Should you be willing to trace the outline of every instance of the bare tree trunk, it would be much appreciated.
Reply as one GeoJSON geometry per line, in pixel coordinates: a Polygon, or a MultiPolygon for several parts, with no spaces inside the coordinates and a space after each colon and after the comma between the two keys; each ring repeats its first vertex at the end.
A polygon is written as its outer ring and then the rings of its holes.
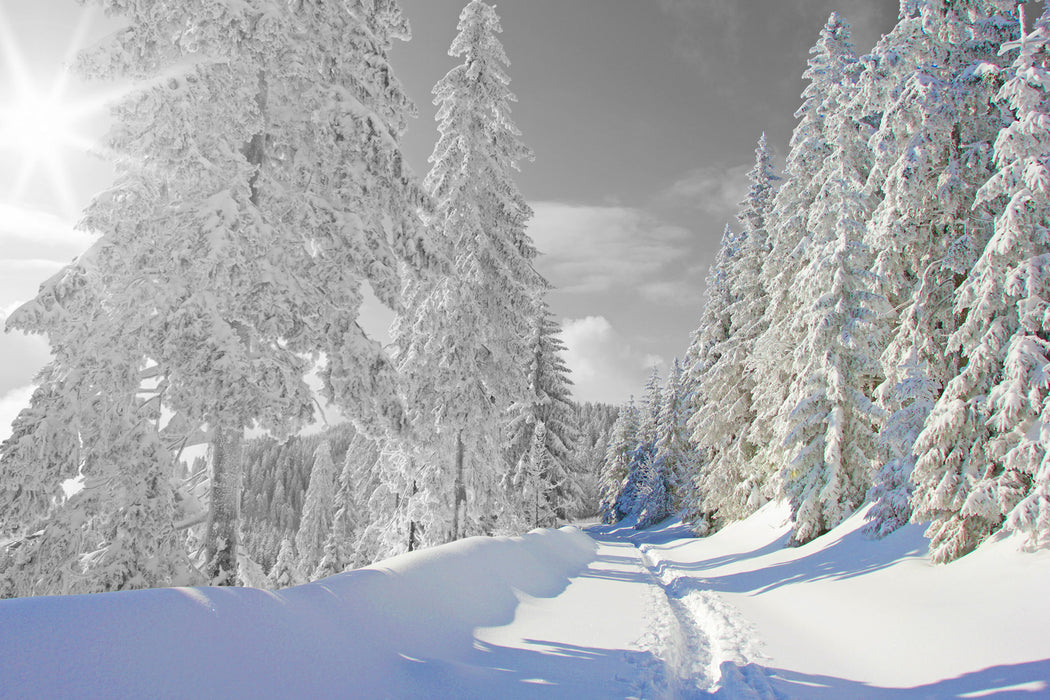
{"type": "Polygon", "coordinates": [[[456,469],[453,487],[454,491],[454,506],[451,541],[454,541],[460,538],[461,534],[460,512],[461,508],[465,507],[466,497],[466,491],[464,481],[464,449],[462,430],[457,433],[456,458],[456,469]]]}
{"type": "Polygon", "coordinates": [[[212,448],[211,481],[210,490],[211,500],[206,539],[206,572],[212,585],[236,585],[238,536],[243,464],[243,430],[216,427],[212,448]]]}

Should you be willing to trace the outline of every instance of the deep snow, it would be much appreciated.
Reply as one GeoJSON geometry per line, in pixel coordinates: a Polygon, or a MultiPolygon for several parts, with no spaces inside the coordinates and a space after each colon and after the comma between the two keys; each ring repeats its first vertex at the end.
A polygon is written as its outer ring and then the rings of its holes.
{"type": "Polygon", "coordinates": [[[589,527],[590,538],[575,528],[537,531],[518,538],[475,538],[389,560],[368,568],[278,592],[243,589],[173,589],[97,595],[0,601],[0,698],[224,697],[603,698],[721,697],[726,698],[1033,698],[1050,696],[1050,551],[1025,552],[1014,537],[993,541],[956,563],[935,567],[926,558],[921,526],[910,526],[878,543],[862,537],[863,513],[803,548],[784,548],[790,528],[784,504],[770,504],[749,519],[704,539],[694,539],[674,521],[641,533],[626,527],[589,527]]]}

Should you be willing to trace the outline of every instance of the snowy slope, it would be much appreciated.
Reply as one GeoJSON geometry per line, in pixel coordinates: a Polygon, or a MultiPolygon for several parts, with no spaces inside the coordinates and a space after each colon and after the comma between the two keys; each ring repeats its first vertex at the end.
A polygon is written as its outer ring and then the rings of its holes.
{"type": "Polygon", "coordinates": [[[368,568],[278,592],[243,589],[175,589],[99,595],[0,601],[0,698],[286,698],[290,697],[437,698],[896,698],[1050,698],[1050,551],[1023,552],[1017,539],[996,540],[949,566],[929,564],[920,526],[911,526],[878,543],[862,537],[863,512],[804,547],[784,549],[789,530],[786,507],[774,504],[708,538],[693,539],[674,521],[641,533],[627,527],[589,527],[590,538],[575,528],[537,531],[518,538],[476,538],[389,560],[368,568]]]}
{"type": "Polygon", "coordinates": [[[769,504],[750,519],[730,526],[708,538],[647,545],[658,533],[640,533],[634,537],[671,595],[687,601],[696,596],[716,596],[753,627],[758,638],[755,653],[731,657],[741,648],[729,643],[723,672],[756,661],[771,677],[771,685],[785,698],[861,698],[1050,697],[1050,551],[1022,552],[1023,542],[1015,538],[990,542],[974,553],[948,565],[932,565],[927,558],[922,526],[911,525],[878,542],[866,540],[860,531],[864,523],[862,510],[830,533],[802,547],[784,549],[790,528],[784,504],[769,504]]]}
{"type": "Polygon", "coordinates": [[[381,564],[275,593],[250,589],[165,589],[84,596],[0,600],[0,698],[226,698],[451,697],[477,695],[473,688],[492,687],[490,665],[471,659],[478,654],[473,633],[475,627],[505,624],[513,618],[519,594],[539,598],[556,596],[594,556],[594,543],[575,528],[537,531],[515,538],[474,538],[388,560],[381,564]]]}

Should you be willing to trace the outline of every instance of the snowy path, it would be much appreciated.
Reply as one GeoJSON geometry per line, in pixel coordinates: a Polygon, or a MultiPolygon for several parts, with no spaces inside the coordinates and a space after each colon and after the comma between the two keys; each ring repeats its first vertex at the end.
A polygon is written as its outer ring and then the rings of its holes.
{"type": "MultiPolygon", "coordinates": [[[[478,656],[471,661],[509,674],[497,682],[500,696],[556,698],[775,698],[763,671],[750,667],[753,633],[734,610],[712,594],[692,590],[680,597],[657,573],[653,563],[639,547],[640,538],[629,528],[596,528],[589,533],[598,544],[597,558],[555,598],[522,597],[511,624],[476,630],[478,656]],[[512,677],[517,684],[504,685],[512,677]]],[[[663,531],[657,536],[665,542],[684,535],[684,531],[663,531]]],[[[477,688],[479,698],[497,688],[477,688]]]]}

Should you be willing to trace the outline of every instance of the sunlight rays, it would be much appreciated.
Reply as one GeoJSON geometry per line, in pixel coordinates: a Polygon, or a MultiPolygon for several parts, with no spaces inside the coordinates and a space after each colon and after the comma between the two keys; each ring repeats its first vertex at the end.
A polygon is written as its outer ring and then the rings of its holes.
{"type": "Polygon", "coordinates": [[[30,194],[43,193],[56,200],[64,214],[71,215],[77,211],[76,189],[70,174],[70,160],[98,148],[98,142],[87,134],[88,121],[103,115],[106,105],[119,95],[111,92],[84,97],[71,95],[72,64],[77,53],[85,44],[94,19],[93,11],[83,11],[65,49],[63,62],[53,68],[51,80],[43,82],[29,62],[7,16],[0,6],[0,160],[10,189],[0,194],[3,199],[18,200],[30,194]]]}

